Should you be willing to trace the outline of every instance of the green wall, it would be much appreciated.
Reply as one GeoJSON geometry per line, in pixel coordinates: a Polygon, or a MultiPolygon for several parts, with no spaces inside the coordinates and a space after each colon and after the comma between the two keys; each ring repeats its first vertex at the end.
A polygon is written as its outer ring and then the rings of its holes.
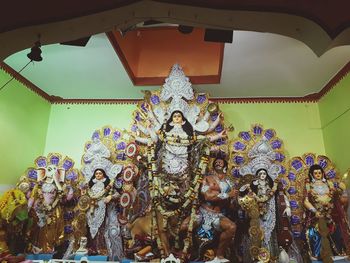
{"type": "MultiPolygon", "coordinates": [[[[1,129],[0,138],[0,192],[4,191],[7,187],[16,183],[27,167],[32,166],[35,158],[43,153],[45,148],[45,143],[51,104],[14,79],[0,92],[0,125],[1,129]]],[[[5,83],[12,77],[0,69],[0,86],[5,83]]]]}
{"type": "Polygon", "coordinates": [[[80,167],[80,163],[85,143],[92,138],[91,137],[94,130],[99,129],[106,125],[110,125],[113,127],[123,129],[123,128],[128,129],[131,123],[131,117],[136,105],[124,104],[81,104],[63,105],[53,104],[51,108],[51,112],[46,141],[45,154],[52,152],[58,152],[69,156],[76,162],[75,167],[80,167]]]}
{"type": "MultiPolygon", "coordinates": [[[[224,114],[226,123],[230,123],[235,127],[235,131],[229,135],[231,137],[236,136],[239,131],[250,129],[251,125],[255,123],[259,123],[263,124],[265,128],[274,128],[277,132],[278,136],[284,141],[288,156],[300,155],[308,151],[324,154],[324,147],[317,103],[308,104],[296,103],[276,103],[272,104],[260,103],[258,104],[221,104],[220,107],[224,114]]],[[[85,142],[89,140],[94,130],[101,128],[105,125],[110,125],[115,128],[126,129],[130,127],[132,113],[136,106],[124,104],[117,105],[99,104],[83,105],[52,105],[45,150],[45,154],[56,151],[71,156],[76,162],[76,167],[80,167],[80,162],[85,142]]]]}
{"type": "Polygon", "coordinates": [[[322,126],[324,143],[327,156],[333,160],[342,174],[350,167],[350,155],[348,152],[350,148],[350,130],[349,132],[350,124],[350,74],[348,74],[327,94],[318,102],[319,106],[321,122],[322,126]]]}

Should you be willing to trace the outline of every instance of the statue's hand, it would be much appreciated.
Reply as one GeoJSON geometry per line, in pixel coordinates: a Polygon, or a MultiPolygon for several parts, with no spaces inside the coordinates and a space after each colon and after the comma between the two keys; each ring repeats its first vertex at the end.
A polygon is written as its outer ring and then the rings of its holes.
{"type": "Polygon", "coordinates": [[[104,202],[105,203],[107,204],[108,203],[111,201],[112,197],[110,194],[109,196],[105,197],[104,202]]]}
{"type": "Polygon", "coordinates": [[[288,215],[286,216],[291,217],[291,209],[288,205],[288,207],[286,207],[283,213],[283,215],[288,215]]]}
{"type": "Polygon", "coordinates": [[[322,218],[323,216],[318,210],[315,214],[317,218],[322,218]]]}
{"type": "Polygon", "coordinates": [[[238,190],[234,189],[231,191],[230,190],[229,197],[234,198],[236,198],[238,194],[238,190]]]}
{"type": "Polygon", "coordinates": [[[32,248],[33,255],[34,254],[39,254],[42,250],[42,248],[37,247],[33,245],[32,248]]]}

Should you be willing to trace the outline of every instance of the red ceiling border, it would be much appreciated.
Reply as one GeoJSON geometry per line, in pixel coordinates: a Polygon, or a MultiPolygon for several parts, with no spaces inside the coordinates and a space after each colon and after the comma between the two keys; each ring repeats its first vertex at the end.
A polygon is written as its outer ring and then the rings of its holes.
{"type": "MultiPolygon", "coordinates": [[[[238,104],[261,103],[316,103],[335,87],[345,76],[349,74],[350,70],[350,61],[317,93],[312,94],[302,97],[271,97],[249,98],[211,98],[210,100],[214,102],[222,103],[227,104],[238,104]]],[[[4,62],[0,62],[0,68],[2,69],[10,75],[20,82],[26,87],[34,92],[46,100],[53,104],[136,104],[142,101],[142,99],[64,99],[60,97],[54,96],[49,95],[34,84],[21,75],[11,67],[4,62]]]]}

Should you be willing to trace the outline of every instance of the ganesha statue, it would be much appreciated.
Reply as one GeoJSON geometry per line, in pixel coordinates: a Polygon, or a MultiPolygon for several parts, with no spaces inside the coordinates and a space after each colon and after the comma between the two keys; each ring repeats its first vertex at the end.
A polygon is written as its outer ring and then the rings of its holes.
{"type": "Polygon", "coordinates": [[[18,187],[24,191],[27,199],[29,215],[33,220],[33,227],[28,231],[30,244],[28,248],[32,253],[63,253],[65,248],[64,240],[68,240],[70,235],[73,231],[72,227],[70,224],[74,216],[72,211],[74,208],[76,196],[78,193],[75,189],[77,180],[79,175],[77,170],[73,168],[74,164],[73,160],[68,157],[64,158],[59,154],[51,153],[48,157],[40,156],[35,161],[36,167],[27,169],[26,175],[22,177],[18,187]]]}

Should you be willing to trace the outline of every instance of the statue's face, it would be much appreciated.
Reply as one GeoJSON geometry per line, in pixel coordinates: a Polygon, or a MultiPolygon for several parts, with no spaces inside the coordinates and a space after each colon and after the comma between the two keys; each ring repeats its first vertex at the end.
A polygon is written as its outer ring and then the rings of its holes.
{"type": "Polygon", "coordinates": [[[313,171],[313,175],[314,179],[318,180],[322,180],[323,179],[323,175],[322,170],[318,169],[313,171]]]}
{"type": "Polygon", "coordinates": [[[48,165],[46,169],[46,175],[45,173],[46,179],[44,180],[48,183],[52,183],[55,175],[57,172],[57,166],[53,165],[48,165]]]}
{"type": "Polygon", "coordinates": [[[216,159],[218,160],[215,160],[214,166],[216,171],[222,171],[225,165],[224,160],[220,159],[216,159]]]}
{"type": "Polygon", "coordinates": [[[80,242],[80,246],[82,247],[86,247],[87,243],[87,238],[85,237],[81,237],[80,242]]]}
{"type": "Polygon", "coordinates": [[[102,171],[98,170],[95,172],[95,178],[98,180],[102,180],[104,177],[104,175],[102,171]]]}
{"type": "Polygon", "coordinates": [[[177,112],[173,114],[172,121],[174,124],[182,124],[183,121],[182,114],[178,112],[177,112]]]}
{"type": "Polygon", "coordinates": [[[261,180],[265,180],[267,176],[267,174],[265,170],[262,170],[258,172],[258,176],[261,180]]]}

